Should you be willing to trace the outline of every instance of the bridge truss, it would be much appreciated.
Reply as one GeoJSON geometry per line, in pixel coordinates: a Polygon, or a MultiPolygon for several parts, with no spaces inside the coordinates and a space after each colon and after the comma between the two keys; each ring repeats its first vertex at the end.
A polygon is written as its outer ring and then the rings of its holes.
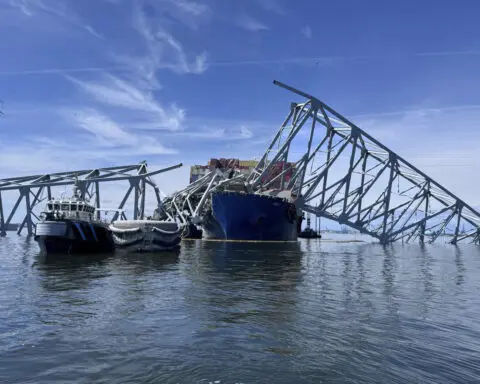
{"type": "Polygon", "coordinates": [[[275,84],[306,99],[303,103],[292,103],[288,115],[255,169],[246,180],[246,186],[252,192],[268,189],[279,178],[288,183],[287,188],[304,200],[303,210],[310,213],[336,221],[377,239],[384,244],[399,240],[412,241],[416,240],[434,242],[443,234],[448,234],[452,244],[462,241],[480,242],[480,214],[464,201],[324,103],[317,98],[274,80],[275,84]],[[295,171],[290,180],[284,180],[287,169],[273,176],[274,164],[295,161],[295,171]]]}
{"type": "Polygon", "coordinates": [[[197,225],[201,224],[202,220],[209,212],[211,206],[210,204],[211,192],[222,189],[227,186],[229,190],[235,189],[246,191],[245,185],[246,177],[245,175],[232,168],[227,168],[226,170],[216,169],[209,172],[188,186],[184,189],[174,193],[163,200],[162,205],[165,220],[170,220],[179,221],[183,224],[187,224],[191,223],[197,225]]]}
{"type": "MultiPolygon", "coordinates": [[[[112,222],[120,217],[126,218],[124,211],[125,204],[133,192],[133,219],[145,218],[145,204],[148,187],[153,190],[158,205],[161,204],[160,190],[153,180],[152,176],[180,167],[180,164],[150,172],[148,171],[146,161],[139,164],[66,172],[0,179],[0,236],[5,236],[7,230],[16,230],[19,235],[26,227],[27,233],[31,235],[36,222],[39,218],[36,212],[40,204],[44,204],[45,200],[52,198],[52,188],[71,185],[77,180],[83,197],[95,202],[96,209],[101,209],[100,204],[100,185],[109,182],[128,181],[128,187],[112,218],[112,222]],[[8,192],[14,192],[18,196],[10,212],[5,215],[2,197],[8,192]],[[10,223],[23,201],[25,215],[17,227],[10,223]]],[[[100,218],[100,210],[95,213],[100,218]]]]}

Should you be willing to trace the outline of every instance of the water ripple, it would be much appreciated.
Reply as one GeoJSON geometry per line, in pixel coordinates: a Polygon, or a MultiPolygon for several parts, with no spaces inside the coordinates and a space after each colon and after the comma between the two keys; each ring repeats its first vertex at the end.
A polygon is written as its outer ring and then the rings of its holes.
{"type": "Polygon", "coordinates": [[[183,242],[181,253],[151,255],[42,259],[31,240],[12,236],[0,239],[1,270],[0,277],[0,383],[213,383],[217,384],[278,383],[474,383],[480,376],[480,278],[480,249],[473,246],[425,246],[397,244],[386,247],[366,242],[346,244],[320,241],[302,241],[297,244],[247,244],[193,241],[183,242]]]}

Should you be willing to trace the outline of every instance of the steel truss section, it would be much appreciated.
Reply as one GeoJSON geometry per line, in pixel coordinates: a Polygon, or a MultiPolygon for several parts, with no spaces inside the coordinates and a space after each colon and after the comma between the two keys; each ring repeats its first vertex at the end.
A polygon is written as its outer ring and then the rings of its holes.
{"type": "Polygon", "coordinates": [[[210,209],[211,193],[222,189],[226,186],[230,188],[235,188],[245,190],[245,176],[238,171],[227,167],[227,170],[216,169],[208,173],[189,185],[184,189],[174,193],[170,196],[164,199],[162,203],[164,218],[168,220],[179,221],[183,224],[191,223],[199,225],[202,221],[204,216],[210,209]]]}
{"type": "Polygon", "coordinates": [[[304,200],[304,211],[336,221],[377,239],[383,244],[399,240],[411,241],[416,240],[434,242],[442,235],[448,236],[448,241],[453,244],[467,240],[480,243],[480,214],[468,204],[317,98],[274,80],[275,84],[306,99],[303,103],[292,103],[289,113],[258,164],[247,179],[247,188],[252,192],[267,189],[277,178],[284,178],[285,171],[272,176],[274,163],[295,161],[295,172],[287,187],[304,200]],[[302,155],[292,159],[294,152],[302,155]]]}
{"type": "MultiPolygon", "coordinates": [[[[46,200],[52,198],[52,187],[72,185],[77,181],[83,196],[95,202],[96,209],[100,209],[100,185],[107,182],[128,181],[129,187],[111,220],[116,220],[121,215],[126,218],[123,212],[126,203],[133,191],[134,196],[133,219],[145,218],[145,200],[148,186],[152,187],[158,204],[162,204],[159,189],[153,180],[152,176],[181,167],[181,163],[173,166],[151,172],[148,171],[146,161],[139,164],[66,172],[0,179],[0,235],[5,236],[7,230],[12,230],[11,221],[20,205],[25,204],[25,216],[16,230],[19,235],[26,226],[29,236],[34,232],[35,220],[40,220],[33,209],[46,200]],[[19,195],[10,213],[4,214],[4,207],[2,199],[2,192],[17,191],[19,195]]],[[[97,211],[97,217],[100,218],[100,211],[97,211]]]]}

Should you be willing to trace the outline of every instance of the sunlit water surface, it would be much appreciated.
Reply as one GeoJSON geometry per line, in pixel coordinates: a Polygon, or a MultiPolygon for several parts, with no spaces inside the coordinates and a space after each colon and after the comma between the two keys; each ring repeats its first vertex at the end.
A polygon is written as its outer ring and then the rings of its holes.
{"type": "Polygon", "coordinates": [[[180,254],[167,254],[45,259],[39,257],[36,242],[10,234],[0,240],[0,382],[11,383],[244,383],[472,383],[480,381],[480,247],[469,245],[455,247],[450,245],[396,245],[386,247],[368,242],[341,243],[319,240],[302,240],[298,243],[269,244],[184,241],[180,254]]]}

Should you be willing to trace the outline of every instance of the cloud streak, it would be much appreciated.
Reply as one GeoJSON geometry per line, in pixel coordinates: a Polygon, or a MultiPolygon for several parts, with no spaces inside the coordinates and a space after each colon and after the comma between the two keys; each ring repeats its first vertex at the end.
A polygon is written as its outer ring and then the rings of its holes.
{"type": "Polygon", "coordinates": [[[112,106],[142,113],[139,118],[144,121],[154,125],[157,129],[179,130],[185,118],[185,111],[173,104],[166,108],[164,107],[155,99],[150,91],[135,87],[133,83],[125,81],[112,75],[103,75],[103,79],[98,81],[84,81],[71,77],[66,77],[83,91],[101,103],[112,106]]]}
{"type": "Polygon", "coordinates": [[[372,117],[382,117],[395,116],[412,115],[422,116],[428,114],[436,113],[447,112],[474,110],[480,109],[480,104],[476,105],[463,105],[443,107],[433,108],[425,108],[406,110],[386,112],[363,113],[350,116],[351,119],[363,118],[372,117]]]}
{"type": "Polygon", "coordinates": [[[309,39],[313,38],[312,37],[312,31],[309,25],[305,25],[301,30],[302,35],[306,38],[309,39]]]}
{"type": "Polygon", "coordinates": [[[269,12],[272,12],[281,15],[285,14],[285,9],[284,7],[279,0],[258,0],[259,5],[265,10],[269,12]]]}
{"type": "Polygon", "coordinates": [[[218,124],[213,123],[214,127],[208,127],[210,128],[202,127],[197,129],[193,128],[180,132],[175,132],[169,133],[183,140],[191,140],[204,139],[208,141],[220,141],[225,140],[230,141],[247,140],[252,138],[253,134],[251,130],[244,125],[236,126],[236,127],[227,129],[218,124]]]}
{"type": "MultiPolygon", "coordinates": [[[[81,29],[85,31],[94,37],[103,39],[103,36],[99,33],[90,25],[85,23],[81,19],[73,10],[69,9],[65,1],[51,0],[43,1],[45,0],[4,0],[3,3],[17,9],[27,17],[36,18],[41,18],[52,16],[60,19],[66,23],[81,29]]],[[[49,20],[45,20],[46,23],[49,20]]]]}
{"type": "MultiPolygon", "coordinates": [[[[126,56],[120,57],[119,61],[136,69],[140,63],[140,70],[148,75],[145,80],[150,81],[153,77],[154,72],[161,69],[169,69],[177,73],[186,73],[199,74],[204,72],[207,68],[206,62],[207,56],[206,52],[202,52],[191,59],[187,55],[183,46],[177,39],[163,27],[162,17],[156,16],[161,12],[151,5],[143,7],[136,5],[133,11],[133,27],[142,38],[147,48],[148,55],[139,59],[126,56]]],[[[196,14],[203,12],[202,8],[184,0],[176,4],[191,13],[196,14]]]]}
{"type": "Polygon", "coordinates": [[[198,17],[207,13],[210,11],[209,7],[205,4],[199,3],[199,2],[184,0],[174,0],[170,2],[181,10],[181,11],[194,16],[198,17]]]}
{"type": "MultiPolygon", "coordinates": [[[[126,30],[130,27],[130,37],[136,41],[134,55],[129,45],[114,45],[106,59],[113,61],[114,65],[67,68],[44,68],[24,70],[1,71],[0,76],[37,75],[62,75],[78,94],[83,96],[83,101],[73,104],[66,102],[63,106],[40,108],[23,105],[23,110],[28,109],[46,124],[62,131],[64,135],[31,135],[25,128],[25,117],[24,112],[9,116],[8,130],[19,128],[18,135],[13,138],[0,131],[0,139],[6,148],[0,155],[0,162],[11,164],[13,173],[38,173],[95,166],[104,166],[121,162],[136,162],[140,159],[149,158],[158,161],[159,156],[170,156],[178,154],[174,132],[189,135],[185,130],[186,111],[175,104],[161,101],[154,92],[162,88],[157,80],[157,71],[166,70],[180,74],[202,74],[207,68],[205,51],[192,56],[168,27],[164,13],[167,8],[179,23],[184,23],[193,18],[202,18],[209,13],[209,8],[193,1],[186,0],[166,1],[154,3],[150,8],[141,7],[141,2],[117,2],[114,6],[124,7],[124,11],[133,6],[133,12],[123,12],[128,18],[126,30]],[[161,131],[169,132],[171,136],[157,134],[161,131]]],[[[55,8],[56,4],[35,0],[25,0],[14,4],[24,17],[55,18],[57,23],[67,22],[72,27],[81,27],[91,34],[95,34],[93,28],[84,23],[66,6],[55,8]]],[[[238,131],[238,137],[248,136],[248,131],[238,131]]]]}
{"type": "Polygon", "coordinates": [[[199,74],[204,72],[207,68],[216,67],[230,67],[261,65],[290,64],[291,65],[318,65],[327,64],[331,65],[339,62],[365,60],[388,60],[392,58],[403,58],[414,57],[423,58],[448,56],[455,57],[473,56],[475,57],[480,56],[480,51],[450,51],[446,52],[433,52],[415,53],[400,55],[362,56],[327,56],[278,58],[259,60],[217,61],[209,61],[206,53],[204,52],[196,57],[192,67],[192,62],[184,68],[182,65],[164,63],[157,64],[155,57],[145,57],[137,58],[119,55],[115,55],[115,59],[118,64],[113,66],[97,67],[53,68],[33,68],[20,70],[6,71],[0,71],[0,76],[43,75],[57,75],[77,73],[94,73],[98,72],[127,73],[136,70],[138,76],[142,73],[148,80],[154,82],[151,78],[156,71],[162,69],[172,69],[178,73],[190,73],[199,74]],[[144,73],[148,72],[148,76],[144,73]],[[187,72],[185,68],[189,69],[187,72]]]}
{"type": "Polygon", "coordinates": [[[269,29],[266,25],[250,16],[246,14],[242,14],[238,16],[236,20],[236,24],[240,27],[246,30],[251,32],[255,32],[267,30],[269,29]]]}

